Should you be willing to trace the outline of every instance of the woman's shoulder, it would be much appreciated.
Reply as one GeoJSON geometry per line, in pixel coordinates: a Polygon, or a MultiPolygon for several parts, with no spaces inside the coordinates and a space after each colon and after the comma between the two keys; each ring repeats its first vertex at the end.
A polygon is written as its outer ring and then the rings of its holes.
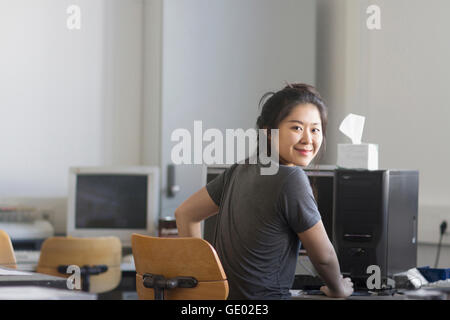
{"type": "Polygon", "coordinates": [[[277,184],[284,184],[288,182],[294,185],[300,183],[308,182],[308,178],[305,172],[301,167],[297,166],[288,166],[282,165],[278,166],[277,172],[273,174],[264,174],[259,165],[245,164],[235,164],[229,168],[229,173],[236,171],[238,175],[242,175],[259,177],[257,179],[264,183],[277,182],[277,184]]]}
{"type": "Polygon", "coordinates": [[[308,177],[304,170],[301,167],[297,166],[280,166],[280,172],[282,173],[283,179],[283,183],[282,183],[285,189],[290,189],[294,188],[297,189],[310,186],[308,177]]]}
{"type": "Polygon", "coordinates": [[[305,172],[302,167],[298,166],[285,166],[283,165],[279,167],[281,171],[284,171],[284,175],[294,177],[307,178],[307,176],[305,172]]]}

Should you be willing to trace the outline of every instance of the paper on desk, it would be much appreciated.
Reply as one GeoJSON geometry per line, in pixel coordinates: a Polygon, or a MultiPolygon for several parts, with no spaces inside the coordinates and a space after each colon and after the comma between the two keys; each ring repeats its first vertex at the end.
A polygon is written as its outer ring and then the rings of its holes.
{"type": "Polygon", "coordinates": [[[18,271],[14,269],[0,268],[0,276],[14,276],[27,275],[31,275],[31,273],[26,272],[18,271]]]}

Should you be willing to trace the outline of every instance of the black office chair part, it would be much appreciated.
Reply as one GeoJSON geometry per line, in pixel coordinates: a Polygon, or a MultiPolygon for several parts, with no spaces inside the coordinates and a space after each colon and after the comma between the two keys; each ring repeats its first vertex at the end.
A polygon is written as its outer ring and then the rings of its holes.
{"type": "Polygon", "coordinates": [[[198,282],[194,277],[178,277],[167,279],[163,275],[145,274],[143,276],[143,284],[145,288],[150,288],[154,289],[155,300],[164,300],[164,289],[185,288],[193,288],[197,286],[198,282]]]}
{"type": "MultiPolygon", "coordinates": [[[[81,267],[80,268],[80,274],[82,281],[82,291],[87,292],[89,292],[90,288],[90,276],[94,275],[98,275],[104,273],[108,271],[108,266],[104,265],[94,265],[92,266],[86,265],[81,267]]],[[[58,272],[62,274],[67,274],[67,268],[70,266],[66,265],[62,265],[58,266],[58,272]]]]}

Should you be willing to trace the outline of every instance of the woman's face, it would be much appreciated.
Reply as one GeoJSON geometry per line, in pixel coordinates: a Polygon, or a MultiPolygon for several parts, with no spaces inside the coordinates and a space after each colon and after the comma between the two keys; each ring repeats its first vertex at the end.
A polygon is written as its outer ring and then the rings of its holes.
{"type": "Polygon", "coordinates": [[[306,166],[311,162],[318,152],[322,143],[323,139],[321,119],[318,109],[315,105],[307,103],[294,107],[288,116],[279,123],[279,158],[280,164],[289,165],[306,166]]]}

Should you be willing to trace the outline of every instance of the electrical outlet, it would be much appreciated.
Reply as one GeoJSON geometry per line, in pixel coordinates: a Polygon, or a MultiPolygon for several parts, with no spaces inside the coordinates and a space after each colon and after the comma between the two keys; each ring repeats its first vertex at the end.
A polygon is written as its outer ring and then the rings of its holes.
{"type": "Polygon", "coordinates": [[[449,234],[448,227],[448,222],[445,220],[443,220],[440,225],[440,231],[442,235],[447,235],[449,234]]]}

